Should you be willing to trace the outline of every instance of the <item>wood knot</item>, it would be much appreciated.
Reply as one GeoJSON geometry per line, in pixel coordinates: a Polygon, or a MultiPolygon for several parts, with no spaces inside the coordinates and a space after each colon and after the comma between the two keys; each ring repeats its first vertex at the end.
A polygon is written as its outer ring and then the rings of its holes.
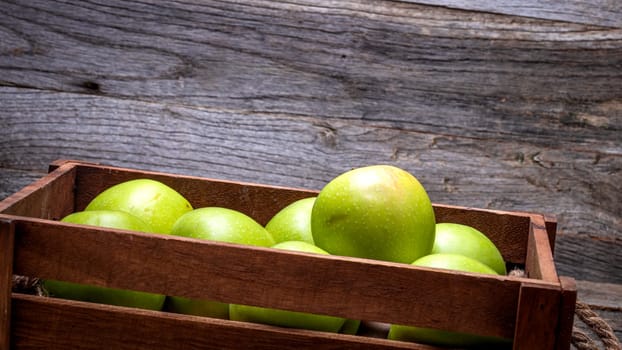
{"type": "Polygon", "coordinates": [[[100,84],[96,82],[88,80],[83,82],[79,85],[83,88],[91,92],[100,92],[100,84]]]}
{"type": "Polygon", "coordinates": [[[318,133],[319,137],[323,144],[331,148],[335,148],[337,145],[337,129],[329,124],[327,123],[319,123],[314,125],[320,129],[318,133]]]}

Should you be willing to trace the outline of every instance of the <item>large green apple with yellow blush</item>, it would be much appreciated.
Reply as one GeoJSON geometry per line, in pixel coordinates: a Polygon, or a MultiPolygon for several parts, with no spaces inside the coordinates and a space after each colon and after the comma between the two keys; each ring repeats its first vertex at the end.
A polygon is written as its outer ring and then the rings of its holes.
{"type": "MultiPolygon", "coordinates": [[[[182,215],[173,226],[171,233],[174,235],[207,240],[266,247],[270,247],[276,243],[268,231],[252,218],[238,211],[220,207],[205,207],[192,210],[182,215]]],[[[174,296],[168,296],[166,303],[166,309],[172,312],[218,318],[227,319],[229,312],[229,305],[218,301],[197,299],[174,296]]]]}
{"type": "MultiPolygon", "coordinates": [[[[341,330],[345,322],[344,318],[308,313],[244,305],[230,304],[230,319],[233,320],[267,324],[293,328],[316,330],[335,333],[341,330]]],[[[307,242],[301,241],[286,241],[274,245],[273,248],[310,253],[327,255],[327,252],[307,242]]]]}
{"type": "Polygon", "coordinates": [[[170,233],[173,225],[178,218],[185,213],[193,209],[188,200],[175,190],[159,181],[148,179],[134,179],[110,187],[99,194],[87,205],[85,211],[96,210],[118,210],[127,212],[141,219],[151,226],[152,230],[156,233],[170,233]]]}
{"type": "Polygon", "coordinates": [[[413,175],[402,169],[388,165],[372,165],[351,170],[338,176],[325,185],[317,197],[312,210],[311,221],[312,235],[316,245],[332,254],[406,263],[411,263],[418,258],[430,253],[434,241],[435,231],[435,217],[431,202],[423,186],[413,175]]]}
{"type": "Polygon", "coordinates": [[[316,197],[309,197],[294,202],[285,207],[272,217],[265,227],[272,235],[276,242],[295,241],[304,241],[314,245],[313,237],[311,231],[311,213],[316,197]]]}
{"type": "MultiPolygon", "coordinates": [[[[155,294],[137,291],[133,291],[87,285],[70,282],[51,280],[43,280],[43,286],[50,296],[68,299],[114,305],[157,310],[161,309],[165,299],[164,295],[155,294]]],[[[152,228],[148,224],[136,217],[125,212],[119,211],[95,210],[97,211],[85,211],[73,213],[63,218],[62,222],[135,231],[151,232],[152,228]]]]}
{"type": "MultiPolygon", "coordinates": [[[[482,336],[465,333],[418,327],[399,325],[391,325],[388,335],[388,339],[407,341],[433,345],[463,348],[475,347],[480,349],[483,348],[490,348],[499,349],[506,348],[512,344],[511,340],[494,337],[482,336]]],[[[463,255],[455,254],[430,254],[419,259],[412,263],[412,265],[484,274],[497,275],[496,271],[479,261],[463,255]]]]}
{"type": "Polygon", "coordinates": [[[432,250],[432,253],[448,253],[459,254],[467,256],[477,260],[487,265],[501,275],[507,274],[505,262],[500,252],[495,245],[484,233],[470,226],[456,223],[437,223],[436,228],[436,236],[432,250]]]}

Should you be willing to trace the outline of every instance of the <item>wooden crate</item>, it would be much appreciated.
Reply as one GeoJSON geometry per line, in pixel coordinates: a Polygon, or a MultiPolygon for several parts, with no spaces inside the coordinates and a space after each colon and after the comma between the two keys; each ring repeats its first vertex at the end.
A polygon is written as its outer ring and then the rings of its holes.
{"type": "Polygon", "coordinates": [[[57,161],[50,166],[50,173],[0,203],[0,349],[40,347],[51,349],[88,348],[115,349],[213,349],[236,348],[283,349],[297,348],[430,349],[434,347],[367,336],[336,334],[279,327],[35,296],[10,292],[12,274],[71,281],[103,286],[333,315],[376,322],[404,324],[512,338],[514,349],[569,349],[576,293],[574,279],[557,276],[552,253],[556,222],[540,214],[495,211],[435,204],[436,220],[472,225],[487,234],[499,248],[508,264],[524,267],[529,278],[483,275],[430,269],[403,264],[336,256],[325,256],[239,245],[68,224],[55,221],[69,213],[83,209],[94,196],[111,185],[134,178],[152,178],[163,182],[176,189],[196,207],[223,206],[242,211],[264,224],[281,208],[297,199],[316,195],[315,191],[242,183],[143,171],[70,161],[57,161]]]}

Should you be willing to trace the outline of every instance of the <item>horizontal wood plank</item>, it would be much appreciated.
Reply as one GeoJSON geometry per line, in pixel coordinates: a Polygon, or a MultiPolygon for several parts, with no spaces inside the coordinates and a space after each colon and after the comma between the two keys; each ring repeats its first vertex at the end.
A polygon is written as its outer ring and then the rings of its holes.
{"type": "Polygon", "coordinates": [[[421,4],[427,4],[470,11],[480,11],[504,14],[515,16],[529,17],[595,25],[597,26],[622,28],[622,7],[614,1],[602,0],[583,1],[579,0],[572,0],[561,2],[553,0],[533,0],[511,1],[477,0],[400,0],[403,1],[421,4]]]}
{"type": "Polygon", "coordinates": [[[13,348],[17,350],[39,348],[62,350],[75,347],[78,343],[81,349],[215,349],[213,350],[240,348],[265,349],[333,349],[340,348],[371,349],[397,349],[430,350],[435,349],[424,345],[380,339],[283,328],[231,321],[142,310],[37,297],[26,295],[17,295],[13,298],[14,308],[14,321],[13,348]]]}
{"type": "Polygon", "coordinates": [[[587,281],[578,281],[579,297],[580,298],[589,305],[601,310],[609,310],[622,312],[622,285],[610,283],[598,283],[587,281]]]}
{"type": "MultiPolygon", "coordinates": [[[[333,177],[353,167],[376,163],[388,163],[404,168],[418,177],[435,203],[494,209],[554,213],[559,222],[555,258],[559,272],[580,279],[621,283],[622,249],[608,249],[619,245],[622,226],[618,216],[622,208],[615,189],[622,178],[622,156],[603,156],[597,160],[588,152],[571,148],[564,150],[537,147],[503,138],[487,139],[429,134],[341,121],[328,122],[321,118],[294,118],[284,115],[255,115],[226,111],[203,110],[197,108],[70,93],[55,93],[4,87],[0,91],[3,108],[0,112],[0,122],[7,127],[0,129],[0,145],[7,151],[0,154],[0,163],[12,169],[46,169],[50,162],[59,158],[79,159],[132,168],[318,190],[333,177]]],[[[11,192],[19,190],[14,170],[1,175],[12,179],[5,182],[11,192]]],[[[24,171],[23,186],[30,180],[31,173],[24,171]]]]}
{"type": "MultiPolygon", "coordinates": [[[[32,1],[27,4],[6,2],[0,15],[1,35],[5,54],[0,56],[0,85],[84,93],[258,113],[278,113],[296,117],[339,118],[443,136],[439,141],[458,135],[477,139],[506,138],[562,151],[568,148],[586,151],[592,160],[622,153],[614,130],[620,130],[622,78],[619,68],[622,58],[622,34],[620,30],[483,13],[467,13],[447,8],[390,1],[295,1],[203,2],[151,3],[124,1],[108,3],[32,1]]],[[[523,154],[525,159],[546,157],[539,149],[523,154]]],[[[542,166],[552,166],[543,159],[542,166]]]]}
{"type": "Polygon", "coordinates": [[[30,217],[57,220],[75,211],[74,204],[74,187],[76,171],[68,166],[54,172],[48,176],[42,177],[31,183],[4,200],[0,204],[0,211],[4,214],[20,215],[30,217]]]}
{"type": "Polygon", "coordinates": [[[590,235],[562,234],[557,235],[557,240],[555,256],[555,261],[560,275],[580,276],[580,279],[601,282],[617,284],[621,284],[619,276],[622,276],[622,255],[618,254],[622,249],[622,239],[618,238],[611,239],[590,235]],[[610,266],[604,270],[599,266],[610,266]],[[581,272],[574,270],[581,266],[581,272]]]}
{"type": "Polygon", "coordinates": [[[0,200],[8,197],[24,187],[45,175],[45,169],[40,168],[35,171],[26,171],[22,169],[13,169],[2,167],[0,167],[0,200]]]}

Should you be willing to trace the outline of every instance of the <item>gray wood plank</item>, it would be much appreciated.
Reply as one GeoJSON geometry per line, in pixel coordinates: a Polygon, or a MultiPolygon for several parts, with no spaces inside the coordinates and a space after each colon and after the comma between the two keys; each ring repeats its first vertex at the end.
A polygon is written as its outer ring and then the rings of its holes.
{"type": "Polygon", "coordinates": [[[0,200],[5,198],[16,192],[20,189],[44,175],[45,175],[43,167],[37,171],[30,171],[11,169],[3,167],[0,167],[0,200]]]}
{"type": "Polygon", "coordinates": [[[500,137],[487,139],[441,135],[375,126],[343,120],[327,120],[323,118],[299,118],[278,114],[249,114],[231,111],[219,111],[176,105],[70,93],[59,93],[5,87],[0,89],[0,124],[4,126],[0,131],[0,164],[11,169],[45,169],[49,162],[60,157],[102,162],[107,164],[202,176],[315,189],[319,189],[334,176],[353,167],[377,163],[390,163],[410,171],[424,184],[434,202],[475,207],[552,213],[558,216],[560,234],[556,250],[557,268],[565,274],[581,279],[622,283],[622,249],[618,249],[622,228],[619,216],[621,205],[616,189],[621,179],[622,156],[604,156],[596,162],[592,153],[579,149],[542,148],[500,137]]]}
{"type": "Polygon", "coordinates": [[[578,294],[578,298],[590,305],[595,306],[599,309],[605,309],[615,311],[622,312],[622,285],[618,284],[604,283],[599,283],[587,281],[578,281],[577,284],[578,294]]]}
{"type": "Polygon", "coordinates": [[[458,9],[490,12],[518,16],[532,17],[534,18],[555,20],[620,28],[622,27],[622,5],[617,0],[593,0],[589,1],[571,0],[567,1],[543,0],[502,1],[486,0],[401,0],[408,2],[441,6],[458,9]]]}
{"type": "Polygon", "coordinates": [[[4,0],[0,15],[0,40],[4,54],[0,56],[0,85],[29,87],[242,111],[246,113],[281,113],[296,116],[347,119],[373,125],[442,135],[493,139],[499,137],[540,146],[578,149],[591,152],[594,159],[621,154],[617,133],[622,127],[622,31],[580,24],[547,21],[388,1],[307,1],[279,2],[253,1],[241,3],[190,1],[150,3],[127,1],[102,3],[35,1],[20,4],[4,0]]]}

